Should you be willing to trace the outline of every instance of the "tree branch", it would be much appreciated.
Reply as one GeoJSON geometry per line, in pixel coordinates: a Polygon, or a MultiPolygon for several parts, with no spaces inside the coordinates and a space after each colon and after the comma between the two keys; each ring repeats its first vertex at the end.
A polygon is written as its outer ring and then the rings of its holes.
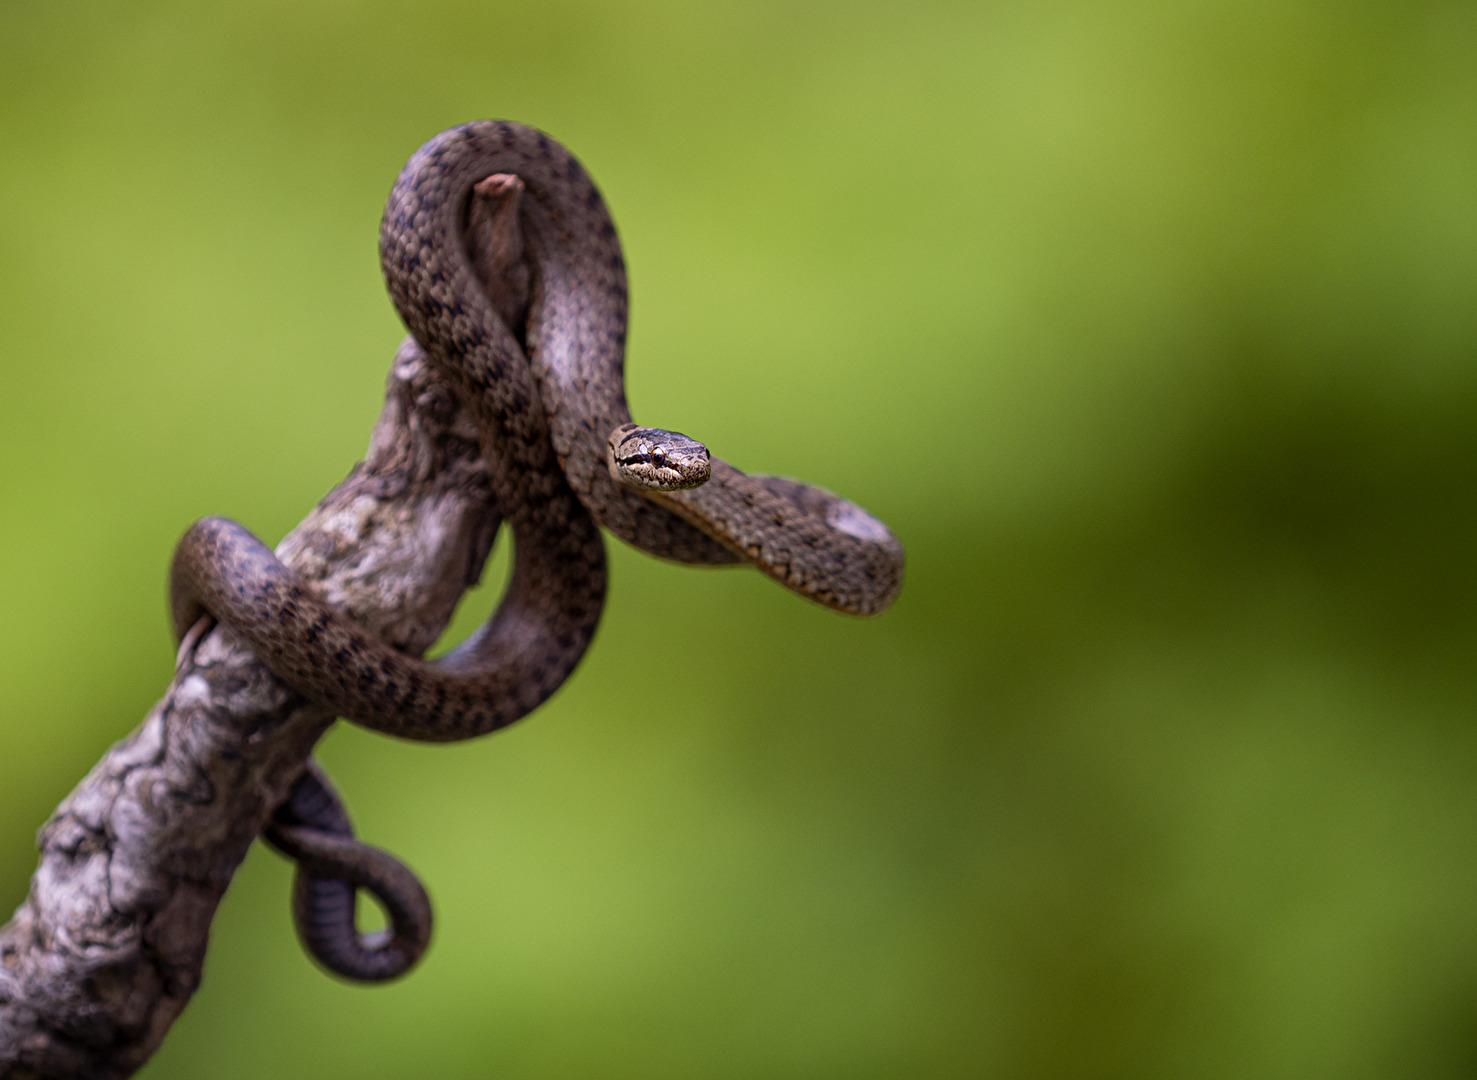
{"type": "MultiPolygon", "coordinates": [[[[334,718],[284,687],[225,628],[216,627],[185,653],[166,694],[130,736],[114,746],[61,804],[37,836],[41,855],[27,898],[0,933],[0,1079],[128,1077],[149,1058],[199,985],[210,925],[220,899],[251,843],[334,718]]],[[[341,610],[408,653],[422,653],[442,632],[464,590],[476,581],[501,521],[484,475],[476,430],[454,392],[431,371],[409,338],[397,354],[367,456],[278,546],[278,555],[341,610]]]]}

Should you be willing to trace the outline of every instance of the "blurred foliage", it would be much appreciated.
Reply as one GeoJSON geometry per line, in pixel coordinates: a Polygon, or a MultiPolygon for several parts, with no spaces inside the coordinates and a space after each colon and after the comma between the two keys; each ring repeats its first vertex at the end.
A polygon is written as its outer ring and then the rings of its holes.
{"type": "MultiPolygon", "coordinates": [[[[0,5],[0,585],[0,884],[18,903],[34,862],[33,829],[162,690],[172,665],[161,592],[171,543],[194,516],[224,512],[277,537],[342,476],[366,441],[398,330],[374,258],[381,203],[403,159],[436,130],[475,116],[506,116],[543,126],[579,153],[607,194],[627,247],[635,306],[628,386],[637,418],[687,429],[745,468],[793,473],[852,496],[891,524],[909,547],[909,581],[894,611],[860,622],[812,608],[752,572],[679,569],[612,545],[614,583],[602,631],[581,670],[546,708],[505,735],[466,746],[415,747],[340,725],[321,748],[366,837],[403,855],[429,882],[440,922],[424,966],[392,988],[347,988],[313,969],[290,934],[287,865],[255,849],[221,908],[203,988],[143,1076],[630,1077],[1470,1077],[1477,1068],[1477,559],[1477,10],[1467,3],[865,2],[428,3],[252,0],[226,5],[9,0],[0,5]]],[[[462,633],[496,601],[497,568],[457,621],[462,633]]]]}

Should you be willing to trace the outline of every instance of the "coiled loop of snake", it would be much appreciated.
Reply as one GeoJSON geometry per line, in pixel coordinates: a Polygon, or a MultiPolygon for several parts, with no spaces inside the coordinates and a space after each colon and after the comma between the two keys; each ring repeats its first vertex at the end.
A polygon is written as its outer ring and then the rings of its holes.
{"type": "Polygon", "coordinates": [[[686,562],[747,561],[792,590],[836,610],[868,616],[886,609],[902,586],[903,548],[886,526],[854,504],[825,490],[788,479],[749,475],[714,457],[709,482],[687,491],[638,491],[617,481],[612,472],[612,438],[631,421],[624,388],[627,293],[623,254],[607,208],[589,175],[565,148],[538,130],[507,121],[478,121],[454,127],[432,138],[408,161],[391,195],[381,227],[381,256],[392,296],[403,281],[416,281],[418,223],[443,213],[448,198],[465,206],[465,191],[491,174],[516,177],[524,189],[517,221],[534,256],[534,300],[528,323],[527,344],[559,462],[576,495],[606,529],[646,552],[686,562]]]}
{"type": "MultiPolygon", "coordinates": [[[[202,519],[179,542],[171,574],[171,606],[178,635],[208,613],[242,635],[269,669],[306,697],[362,725],[407,738],[440,741],[484,735],[530,712],[567,678],[588,645],[602,609],[607,572],[596,520],[628,542],[658,556],[694,563],[750,562],[800,594],[842,611],[872,615],[889,605],[901,585],[902,547],[883,525],[850,502],[795,480],[747,475],[715,458],[707,484],[687,491],[639,490],[621,484],[622,470],[653,464],[625,453],[632,427],[623,387],[626,304],[624,264],[610,217],[592,181],[569,152],[539,131],[507,122],[483,121],[444,131],[411,156],[390,195],[380,232],[382,268],[398,311],[433,366],[456,385],[476,417],[493,489],[514,536],[513,574],[502,603],[482,629],[434,665],[396,652],[333,611],[243,527],[221,518],[202,519]],[[464,241],[476,186],[493,176],[506,200],[500,223],[531,256],[526,355],[500,312],[519,310],[518,301],[495,304],[464,241]]],[[[297,905],[303,939],[326,966],[355,979],[392,977],[413,963],[429,930],[415,926],[415,898],[386,898],[395,874],[371,870],[343,842],[347,816],[331,821],[316,855],[296,844],[307,882],[317,873],[377,889],[403,941],[395,961],[364,961],[354,947],[386,955],[385,942],[365,943],[352,926],[352,891],[323,902],[297,905]]],[[[312,823],[273,825],[292,848],[292,829],[312,829],[312,823]]]]}
{"type": "Polygon", "coordinates": [[[410,969],[428,946],[433,918],[429,898],[415,874],[391,855],[355,839],[351,822],[339,796],[319,767],[311,761],[263,831],[263,838],[298,864],[293,890],[293,918],[303,947],[329,972],[355,981],[374,982],[392,980],[410,969]],[[355,915],[356,891],[362,887],[381,903],[389,920],[386,929],[369,934],[358,932],[355,915]]]}

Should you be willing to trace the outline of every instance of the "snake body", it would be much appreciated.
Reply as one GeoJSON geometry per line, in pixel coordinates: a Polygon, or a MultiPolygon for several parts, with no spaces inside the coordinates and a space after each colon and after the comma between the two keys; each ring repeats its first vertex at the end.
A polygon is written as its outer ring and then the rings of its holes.
{"type": "MultiPolygon", "coordinates": [[[[624,259],[609,211],[587,172],[564,147],[537,130],[511,122],[479,121],[454,127],[432,138],[409,159],[390,197],[381,228],[381,256],[391,293],[404,313],[406,271],[424,258],[423,232],[411,223],[439,219],[449,233],[464,212],[471,187],[492,174],[515,175],[527,189],[518,218],[536,258],[536,290],[527,333],[528,357],[537,379],[558,461],[578,498],[607,530],[646,552],[688,562],[718,562],[712,544],[752,564],[791,589],[836,610],[872,615],[888,607],[901,585],[903,549],[883,524],[854,504],[814,487],[801,501],[793,498],[800,484],[747,475],[720,459],[712,460],[712,479],[700,488],[678,492],[637,491],[614,480],[608,467],[610,435],[631,422],[624,386],[627,294],[624,259]],[[696,527],[706,544],[681,527],[684,521],[696,527]]],[[[425,343],[408,317],[412,333],[425,343]]]]}
{"type": "Polygon", "coordinates": [[[420,207],[397,234],[403,245],[383,262],[397,309],[432,364],[461,391],[477,422],[492,487],[513,535],[515,555],[511,580],[499,608],[477,633],[436,664],[405,656],[363,631],[322,602],[243,527],[221,518],[202,519],[185,534],[175,552],[171,592],[177,634],[207,612],[242,634],[269,668],[298,692],[362,725],[401,737],[438,741],[464,739],[493,731],[531,711],[563,682],[585,651],[601,614],[606,582],[604,550],[596,522],[570,489],[550,447],[545,417],[524,353],[493,307],[461,243],[460,225],[472,184],[467,183],[458,206],[420,207]]]}
{"type": "MultiPolygon", "coordinates": [[[[564,148],[535,128],[484,120],[441,132],[410,157],[390,194],[380,231],[381,262],[389,292],[408,329],[433,366],[456,386],[475,415],[494,492],[515,539],[512,578],[499,608],[473,636],[435,664],[397,652],[334,611],[243,527],[220,517],[201,519],[179,541],[171,572],[171,609],[180,637],[203,616],[218,619],[246,639],[266,666],[303,696],[375,730],[418,740],[452,741],[495,731],[537,707],[569,676],[591,640],[603,606],[607,571],[598,525],[650,554],[695,564],[747,561],[795,591],[837,610],[872,615],[890,604],[901,585],[902,547],[885,526],[855,505],[819,488],[779,477],[751,476],[713,457],[708,482],[688,491],[638,487],[633,468],[661,469],[631,449],[632,431],[672,434],[632,426],[622,381],[627,303],[624,263],[611,219],[589,175],[564,148]],[[504,248],[487,257],[489,236],[504,248]]],[[[330,788],[320,779],[300,782],[272,829],[273,839],[301,861],[296,912],[304,941],[325,966],[355,979],[386,978],[406,969],[423,948],[430,921],[416,922],[416,901],[376,857],[390,858],[356,842],[330,788]],[[372,942],[354,929],[352,891],[358,885],[374,890],[391,912],[392,933],[372,942]]]]}

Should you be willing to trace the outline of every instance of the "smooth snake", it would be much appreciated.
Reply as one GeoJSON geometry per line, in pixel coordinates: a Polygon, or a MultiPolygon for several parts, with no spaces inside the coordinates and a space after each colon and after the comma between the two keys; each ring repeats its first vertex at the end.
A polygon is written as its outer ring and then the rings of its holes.
{"type": "MultiPolygon", "coordinates": [[[[750,563],[800,594],[836,610],[869,616],[888,607],[902,584],[903,547],[879,520],[831,492],[785,478],[746,475],[679,434],[633,425],[625,399],[623,372],[627,301],[624,261],[613,224],[593,181],[567,150],[543,133],[517,123],[479,120],[439,133],[410,157],[390,195],[380,229],[381,263],[390,296],[431,365],[456,387],[475,414],[491,485],[514,542],[511,578],[499,607],[475,634],[434,663],[400,653],[336,613],[244,527],[222,518],[202,518],[180,539],[171,569],[171,610],[181,640],[202,617],[227,624],[249,644],[266,667],[304,697],[380,732],[418,740],[455,741],[495,731],[532,711],[569,676],[591,640],[603,606],[607,572],[599,525],[647,553],[690,564],[750,563]],[[691,486],[706,463],[707,482],[691,486]]],[[[347,815],[322,773],[310,764],[264,831],[268,839],[299,862],[294,909],[303,944],[328,970],[358,981],[392,978],[412,966],[429,939],[430,906],[413,874],[390,856],[354,839],[347,815]],[[388,911],[390,926],[377,935],[358,934],[353,916],[355,888],[368,888],[388,911]]]]}

